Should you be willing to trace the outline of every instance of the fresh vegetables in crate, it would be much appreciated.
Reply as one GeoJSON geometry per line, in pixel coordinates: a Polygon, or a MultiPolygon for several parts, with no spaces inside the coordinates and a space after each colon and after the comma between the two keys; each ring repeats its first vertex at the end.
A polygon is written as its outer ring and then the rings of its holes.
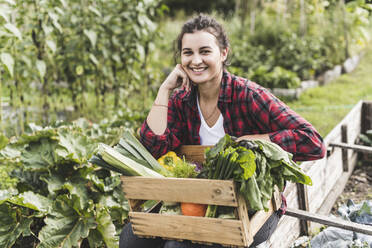
{"type": "MultiPolygon", "coordinates": [[[[303,173],[299,167],[292,159],[292,155],[284,150],[276,144],[262,140],[254,140],[250,141],[244,140],[238,143],[233,140],[229,135],[225,135],[214,147],[205,149],[206,160],[201,175],[209,179],[220,179],[227,180],[232,179],[240,184],[239,192],[242,194],[252,210],[267,210],[267,202],[271,199],[275,184],[279,189],[283,189],[285,181],[289,181],[312,185],[310,177],[303,173]]],[[[217,206],[209,205],[206,214],[207,217],[215,217],[217,212],[217,206]]]]}
{"type": "MultiPolygon", "coordinates": [[[[271,199],[275,184],[279,189],[283,189],[285,181],[289,181],[311,185],[313,181],[305,174],[304,174],[296,163],[292,161],[292,155],[273,143],[261,140],[257,140],[236,142],[232,137],[226,134],[216,145],[205,150],[205,161],[200,172],[195,165],[180,158],[172,151],[164,155],[157,161],[135,137],[130,132],[126,131],[118,144],[113,148],[104,144],[100,144],[95,154],[90,160],[90,162],[111,170],[115,171],[127,176],[139,176],[160,178],[165,177],[221,179],[222,180],[233,180],[237,182],[239,186],[239,191],[248,203],[251,210],[257,210],[268,209],[267,202],[271,199]]],[[[163,204],[161,212],[166,213],[179,214],[182,208],[185,215],[192,215],[199,216],[204,214],[205,206],[199,206],[187,203],[180,207],[178,203],[168,202],[163,204]]],[[[205,214],[206,217],[217,217],[217,213],[221,216],[229,216],[229,209],[222,207],[217,211],[217,206],[209,205],[205,214]]]]}

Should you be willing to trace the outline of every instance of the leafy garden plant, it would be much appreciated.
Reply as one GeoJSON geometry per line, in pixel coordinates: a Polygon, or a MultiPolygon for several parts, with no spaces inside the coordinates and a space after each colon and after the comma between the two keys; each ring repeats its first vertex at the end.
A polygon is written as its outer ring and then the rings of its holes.
{"type": "Polygon", "coordinates": [[[2,220],[0,224],[0,247],[118,247],[118,235],[127,217],[128,205],[121,188],[120,174],[100,168],[87,162],[99,142],[108,142],[107,135],[114,137],[120,137],[122,130],[118,128],[102,128],[101,132],[107,134],[102,136],[93,135],[98,128],[94,128],[81,120],[74,125],[42,128],[32,124],[28,131],[17,139],[9,139],[1,135],[0,166],[12,167],[11,176],[15,181],[8,182],[7,188],[0,189],[0,215],[2,220]]]}

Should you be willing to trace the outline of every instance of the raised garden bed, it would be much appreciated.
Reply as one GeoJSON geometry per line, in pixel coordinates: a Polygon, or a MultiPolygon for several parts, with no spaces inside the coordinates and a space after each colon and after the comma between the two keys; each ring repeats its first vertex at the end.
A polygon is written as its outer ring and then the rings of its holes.
{"type": "Polygon", "coordinates": [[[283,97],[291,99],[298,99],[302,93],[308,89],[327,84],[334,80],[340,76],[344,73],[350,73],[356,68],[360,61],[364,53],[348,58],[342,65],[337,65],[332,69],[325,72],[315,80],[309,80],[301,82],[301,86],[299,88],[291,89],[279,88],[269,89],[273,94],[279,97],[283,97]]]}
{"type": "MultiPolygon", "coordinates": [[[[350,149],[346,147],[354,147],[360,133],[372,128],[372,102],[360,101],[348,114],[324,139],[328,151],[326,157],[320,160],[307,162],[302,163],[302,168],[313,179],[313,186],[304,186],[289,183],[284,193],[287,199],[288,208],[302,209],[312,213],[327,215],[329,214],[337,199],[342,193],[358,161],[359,153],[357,149],[350,149]],[[337,144],[347,144],[344,146],[337,146],[337,144]]],[[[277,229],[269,240],[270,247],[277,248],[289,247],[295,239],[301,235],[307,235],[314,231],[318,230],[319,224],[312,222],[304,221],[284,215],[279,224],[277,229]]]]}

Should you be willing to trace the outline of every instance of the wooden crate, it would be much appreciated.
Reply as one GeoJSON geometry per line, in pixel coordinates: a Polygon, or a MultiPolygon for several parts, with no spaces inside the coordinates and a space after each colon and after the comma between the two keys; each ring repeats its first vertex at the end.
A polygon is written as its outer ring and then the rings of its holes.
{"type": "Polygon", "coordinates": [[[128,177],[122,176],[122,183],[124,192],[129,202],[130,208],[129,216],[135,234],[141,236],[154,236],[168,239],[187,240],[204,243],[217,243],[232,246],[248,246],[253,242],[253,237],[273,212],[280,208],[280,194],[276,191],[275,197],[269,202],[269,212],[259,211],[251,218],[248,217],[248,208],[244,199],[237,193],[235,183],[229,180],[188,179],[172,178],[164,178],[128,177]],[[160,200],[172,202],[187,202],[236,207],[238,214],[238,219],[234,220],[221,219],[217,218],[197,217],[142,212],[140,206],[146,200],[160,200]]]}
{"type": "MultiPolygon", "coordinates": [[[[281,197],[279,191],[275,191],[273,199],[268,202],[269,212],[258,211],[250,219],[248,215],[248,208],[245,201],[241,195],[237,193],[236,186],[232,180],[186,179],[182,178],[162,178],[128,177],[122,176],[122,182],[123,190],[129,202],[130,208],[129,216],[132,224],[133,232],[137,235],[147,237],[161,237],[166,239],[187,240],[200,243],[216,243],[228,246],[235,246],[239,247],[248,246],[253,242],[253,237],[274,211],[279,210],[281,203],[281,197]],[[146,200],[152,200],[174,202],[186,202],[235,207],[237,211],[237,220],[177,215],[168,215],[164,214],[143,212],[140,206],[146,200]]],[[[181,151],[187,153],[187,158],[200,163],[204,158],[200,154],[205,150],[198,146],[191,146],[181,151]],[[190,152],[189,148],[194,151],[190,152]]]]}

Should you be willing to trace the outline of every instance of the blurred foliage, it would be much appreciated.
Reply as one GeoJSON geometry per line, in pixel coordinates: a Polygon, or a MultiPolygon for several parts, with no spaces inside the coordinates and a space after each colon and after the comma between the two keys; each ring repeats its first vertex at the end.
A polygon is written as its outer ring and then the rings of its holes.
{"type": "Polygon", "coordinates": [[[298,1],[292,1],[293,5],[285,4],[281,1],[273,1],[256,7],[257,14],[254,20],[247,18],[242,26],[241,20],[236,20],[231,37],[233,56],[230,70],[254,80],[266,87],[273,88],[277,87],[292,88],[298,87],[297,80],[298,76],[301,80],[314,79],[325,71],[338,64],[342,64],[346,58],[361,50],[370,38],[370,10],[372,5],[368,5],[363,1],[351,1],[344,6],[338,1],[327,1],[305,2],[302,13],[302,17],[304,21],[305,30],[301,30],[301,8],[298,1]],[[276,76],[281,78],[283,74],[283,79],[274,80],[276,76]],[[283,73],[288,70],[293,73],[283,73]],[[252,31],[252,22],[255,27],[252,31]]]}
{"type": "Polygon", "coordinates": [[[170,14],[175,17],[180,11],[187,15],[190,15],[201,12],[202,13],[210,13],[216,11],[223,15],[231,14],[235,11],[236,1],[226,0],[203,1],[193,0],[164,0],[164,2],[170,9],[170,14]]]}
{"type": "MultiPolygon", "coordinates": [[[[161,73],[150,70],[149,59],[154,48],[153,40],[158,36],[156,20],[162,16],[167,7],[158,0],[110,0],[106,1],[86,0],[67,0],[55,1],[35,0],[17,1],[0,1],[0,89],[5,89],[9,97],[9,104],[14,109],[26,108],[35,105],[44,112],[43,121],[44,126],[50,122],[49,116],[51,112],[57,112],[69,107],[74,112],[84,113],[88,110],[94,112],[105,112],[112,109],[127,108],[130,103],[129,98],[136,96],[142,100],[130,108],[143,110],[149,95],[149,86],[161,73]]],[[[18,114],[20,133],[23,133],[23,119],[27,117],[25,112],[33,112],[25,110],[18,114]]]]}

